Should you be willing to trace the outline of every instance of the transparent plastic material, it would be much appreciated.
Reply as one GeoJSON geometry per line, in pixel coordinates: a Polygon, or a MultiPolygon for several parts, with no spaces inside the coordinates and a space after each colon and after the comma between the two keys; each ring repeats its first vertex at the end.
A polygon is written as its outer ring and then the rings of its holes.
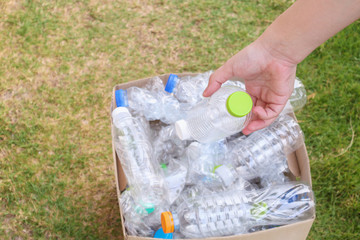
{"type": "Polygon", "coordinates": [[[214,194],[200,196],[191,202],[184,202],[171,212],[162,213],[162,226],[164,230],[179,232],[188,238],[195,238],[216,237],[240,234],[249,232],[252,228],[272,225],[280,225],[293,223],[312,218],[314,211],[314,198],[313,193],[309,186],[299,183],[289,183],[251,192],[237,191],[228,191],[221,194],[214,193],[214,194]]]}
{"type": "Polygon", "coordinates": [[[203,144],[196,142],[192,142],[186,149],[184,157],[189,167],[188,170],[187,185],[200,185],[212,191],[221,191],[230,187],[233,189],[249,190],[253,188],[249,182],[241,178],[234,168],[232,168],[230,164],[226,162],[225,156],[227,151],[225,141],[213,142],[215,143],[203,144]]]}
{"type": "Polygon", "coordinates": [[[234,81],[228,80],[230,81],[226,81],[222,86],[236,86],[244,90],[246,89],[245,84],[244,82],[240,81],[234,81]]]}
{"type": "Polygon", "coordinates": [[[290,113],[295,112],[301,109],[305,106],[307,99],[306,90],[303,84],[300,79],[296,77],[294,83],[294,89],[282,112],[282,114],[286,114],[290,113]]]}
{"type": "Polygon", "coordinates": [[[250,135],[245,139],[240,142],[240,144],[233,146],[227,155],[228,160],[233,163],[232,165],[242,177],[248,180],[259,177],[264,179],[264,185],[268,185],[270,183],[277,183],[286,181],[285,177],[282,173],[288,170],[287,160],[286,156],[302,146],[304,141],[303,134],[299,125],[294,119],[287,115],[281,115],[275,122],[268,127],[255,132],[250,135]]]}
{"type": "Polygon", "coordinates": [[[127,90],[129,106],[131,113],[137,116],[141,115],[145,117],[148,121],[160,120],[165,123],[170,124],[182,118],[184,114],[184,112],[181,108],[179,101],[173,96],[164,91],[164,86],[160,78],[156,77],[155,76],[145,88],[131,87],[127,90]]]}
{"type": "MultiPolygon", "coordinates": [[[[172,74],[169,76],[167,84],[165,88],[166,91],[173,94],[179,101],[181,105],[184,110],[189,110],[197,104],[204,99],[203,92],[206,88],[209,82],[210,77],[213,71],[210,71],[193,76],[185,76],[180,78],[176,75],[172,74]]],[[[234,86],[239,87],[244,90],[246,85],[241,81],[237,81],[227,80],[222,86],[234,86]]]]}
{"type": "Polygon", "coordinates": [[[193,139],[203,143],[208,143],[220,140],[231,135],[239,132],[243,130],[250,120],[251,116],[251,112],[243,117],[236,117],[230,114],[226,106],[227,99],[232,94],[236,92],[244,92],[241,88],[233,86],[226,86],[221,88],[209,98],[202,101],[192,109],[188,113],[186,120],[180,120],[175,123],[176,132],[180,139],[184,140],[189,139],[193,139]]]}
{"type": "Polygon", "coordinates": [[[185,160],[189,168],[187,183],[189,185],[193,185],[201,183],[209,188],[217,188],[222,186],[222,180],[215,173],[215,168],[221,164],[225,156],[226,150],[226,144],[222,141],[209,144],[203,144],[196,142],[192,142],[186,149],[185,160]]]}
{"type": "MultiPolygon", "coordinates": [[[[241,81],[228,81],[210,98],[203,98],[202,94],[208,83],[211,72],[179,78],[174,76],[171,84],[166,88],[159,77],[152,78],[144,87],[132,87],[115,91],[116,108],[113,112],[113,142],[129,185],[119,199],[127,233],[133,236],[152,237],[162,225],[162,213],[167,212],[174,222],[174,239],[226,236],[264,230],[311,218],[314,213],[313,195],[309,187],[300,183],[290,182],[287,156],[303,144],[304,139],[300,127],[294,119],[284,113],[292,112],[294,103],[303,101],[305,90],[296,80],[294,92],[281,116],[271,125],[248,136],[243,135],[241,131],[249,122],[251,115],[237,114],[227,100],[232,93],[240,91],[244,92],[245,86],[241,81]],[[179,119],[186,123],[188,137],[179,139],[175,126],[179,119]],[[244,116],[236,119],[233,115],[244,116]]],[[[164,230],[169,231],[169,226],[164,230]]]]}
{"type": "MultiPolygon", "coordinates": [[[[132,189],[133,197],[135,201],[140,202],[145,205],[150,206],[149,209],[155,208],[163,201],[162,196],[164,192],[163,185],[163,180],[153,163],[152,157],[153,155],[152,148],[143,126],[140,123],[137,118],[133,118],[126,107],[117,107],[112,114],[113,120],[114,142],[115,148],[120,160],[129,185],[132,189]]],[[[154,210],[148,210],[149,212],[154,210]]]]}
{"type": "Polygon", "coordinates": [[[135,193],[133,188],[129,188],[122,193],[120,197],[120,203],[122,212],[124,219],[124,225],[130,235],[148,237],[153,236],[155,229],[158,229],[161,225],[161,220],[159,217],[163,211],[170,211],[169,204],[163,203],[153,210],[153,212],[149,213],[149,207],[152,207],[143,202],[137,202],[134,198],[135,193]]]}
{"type": "Polygon", "coordinates": [[[188,168],[187,170],[187,167],[174,159],[168,162],[170,163],[167,165],[163,165],[163,169],[165,177],[164,179],[165,187],[167,191],[167,195],[168,201],[170,204],[172,203],[178,198],[185,186],[188,168]]]}
{"type": "Polygon", "coordinates": [[[171,159],[175,158],[179,159],[183,154],[185,150],[186,142],[187,141],[181,141],[176,134],[174,125],[167,125],[165,126],[161,126],[159,127],[161,128],[157,129],[157,132],[156,136],[152,142],[153,147],[154,151],[154,156],[156,160],[160,163],[168,164],[171,159]]]}
{"type": "Polygon", "coordinates": [[[289,99],[291,105],[293,109],[293,111],[296,111],[304,107],[307,99],[305,86],[303,84],[300,79],[296,77],[295,80],[294,85],[294,89],[289,99]]]}
{"type": "Polygon", "coordinates": [[[202,94],[208,84],[209,79],[213,71],[209,71],[207,72],[190,77],[190,76],[183,77],[181,78],[173,79],[174,83],[173,89],[169,89],[169,92],[174,94],[174,96],[178,99],[180,103],[182,103],[185,109],[188,109],[195,105],[199,102],[204,98],[202,94]]]}

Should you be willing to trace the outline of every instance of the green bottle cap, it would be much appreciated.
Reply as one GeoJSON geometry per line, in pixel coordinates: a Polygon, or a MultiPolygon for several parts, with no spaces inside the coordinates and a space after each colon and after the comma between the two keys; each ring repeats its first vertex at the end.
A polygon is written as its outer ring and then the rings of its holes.
{"type": "Polygon", "coordinates": [[[215,165],[212,171],[212,173],[216,174],[215,173],[215,170],[223,165],[221,164],[219,165],[215,165]]]}
{"type": "Polygon", "coordinates": [[[228,98],[226,104],[227,109],[232,116],[237,117],[242,117],[248,114],[251,110],[253,106],[253,103],[251,98],[250,95],[245,92],[241,91],[239,91],[232,93],[228,98]]]}
{"type": "Polygon", "coordinates": [[[253,206],[250,210],[251,215],[255,217],[256,218],[260,218],[264,216],[268,211],[268,205],[264,202],[261,202],[253,204],[253,206]]]}

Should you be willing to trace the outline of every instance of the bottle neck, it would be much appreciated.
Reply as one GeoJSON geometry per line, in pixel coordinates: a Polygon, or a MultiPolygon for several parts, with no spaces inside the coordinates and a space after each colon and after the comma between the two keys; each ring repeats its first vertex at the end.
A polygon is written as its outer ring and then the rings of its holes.
{"type": "Polygon", "coordinates": [[[225,186],[225,187],[229,187],[237,178],[237,175],[235,170],[232,166],[228,166],[222,165],[218,167],[214,171],[216,175],[219,176],[225,186]]]}
{"type": "Polygon", "coordinates": [[[178,214],[174,211],[175,212],[171,212],[173,217],[174,225],[174,231],[177,232],[180,230],[180,220],[178,214]]]}

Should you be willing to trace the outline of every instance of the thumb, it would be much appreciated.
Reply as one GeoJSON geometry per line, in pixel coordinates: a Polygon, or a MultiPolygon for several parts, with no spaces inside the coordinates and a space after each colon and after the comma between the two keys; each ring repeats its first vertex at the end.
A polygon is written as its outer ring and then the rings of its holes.
{"type": "Polygon", "coordinates": [[[206,89],[204,90],[203,95],[204,97],[208,97],[210,96],[220,88],[222,84],[232,77],[234,77],[231,62],[230,64],[229,61],[215,71],[210,77],[208,85],[206,89]]]}

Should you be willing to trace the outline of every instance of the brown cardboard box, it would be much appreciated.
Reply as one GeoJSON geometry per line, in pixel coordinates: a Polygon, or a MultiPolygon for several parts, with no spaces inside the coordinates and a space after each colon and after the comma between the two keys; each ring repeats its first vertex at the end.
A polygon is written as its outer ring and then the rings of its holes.
{"type": "MultiPolygon", "coordinates": [[[[240,240],[280,240],[284,239],[293,240],[305,240],[309,232],[315,218],[315,214],[312,219],[296,223],[263,231],[240,235],[223,237],[207,238],[205,239],[240,240]]],[[[299,179],[304,182],[311,185],[311,178],[309,162],[307,151],[305,145],[304,145],[288,157],[288,163],[294,179],[299,179]]],[[[115,168],[116,187],[118,196],[120,198],[121,193],[126,187],[127,183],[125,175],[121,166],[121,163],[116,153],[113,142],[113,156],[115,168]]],[[[122,89],[126,89],[133,86],[137,86],[140,87],[145,85],[150,78],[147,78],[116,85],[113,90],[111,108],[111,113],[115,106],[115,90],[122,89]]],[[[131,240],[149,240],[154,238],[132,236],[128,236],[123,225],[123,231],[124,239],[131,240]]],[[[169,75],[169,74],[159,76],[165,84],[169,75]]],[[[197,75],[193,73],[184,73],[180,74],[176,74],[180,77],[188,75],[197,75]]],[[[123,222],[123,215],[121,210],[120,201],[119,203],[121,219],[123,222]]]]}

